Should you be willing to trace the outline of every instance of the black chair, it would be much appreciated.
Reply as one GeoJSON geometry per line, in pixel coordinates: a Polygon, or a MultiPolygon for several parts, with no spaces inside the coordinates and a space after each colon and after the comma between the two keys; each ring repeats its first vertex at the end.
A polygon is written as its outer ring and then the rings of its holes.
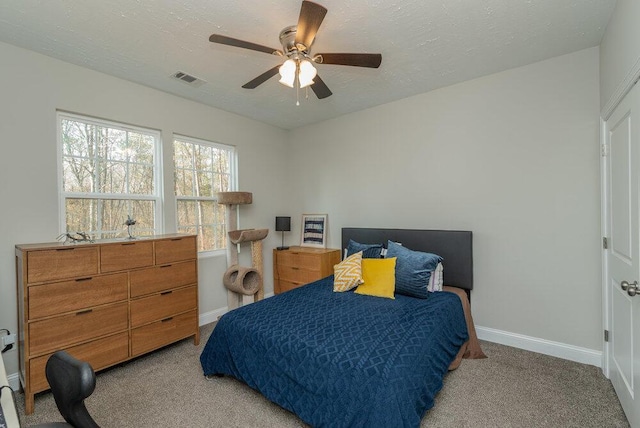
{"type": "Polygon", "coordinates": [[[96,382],[95,372],[89,363],[78,360],[64,351],[58,351],[49,358],[46,365],[46,376],[52,391],[57,407],[67,423],[54,423],[37,425],[37,428],[71,427],[80,428],[99,428],[98,424],[94,421],[85,407],[84,400],[92,394],[95,388],[96,382]]]}

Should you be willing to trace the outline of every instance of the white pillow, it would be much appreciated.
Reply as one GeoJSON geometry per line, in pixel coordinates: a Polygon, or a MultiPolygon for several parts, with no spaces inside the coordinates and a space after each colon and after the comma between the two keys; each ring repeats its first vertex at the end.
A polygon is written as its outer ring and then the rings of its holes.
{"type": "Polygon", "coordinates": [[[443,285],[443,267],[442,263],[438,263],[435,269],[431,274],[427,290],[430,292],[442,291],[443,285]]]}

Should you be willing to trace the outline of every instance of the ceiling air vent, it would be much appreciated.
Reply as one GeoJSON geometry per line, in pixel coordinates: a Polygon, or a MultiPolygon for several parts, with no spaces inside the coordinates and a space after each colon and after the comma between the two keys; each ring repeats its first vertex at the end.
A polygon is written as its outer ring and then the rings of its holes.
{"type": "Polygon", "coordinates": [[[179,71],[172,75],[172,77],[181,81],[193,87],[198,87],[206,83],[204,80],[198,78],[183,72],[179,71]]]}

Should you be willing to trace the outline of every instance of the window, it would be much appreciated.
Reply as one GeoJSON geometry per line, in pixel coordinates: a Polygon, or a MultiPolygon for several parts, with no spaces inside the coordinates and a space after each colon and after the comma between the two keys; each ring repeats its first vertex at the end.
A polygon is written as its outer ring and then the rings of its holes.
{"type": "Polygon", "coordinates": [[[162,211],[159,182],[160,172],[159,162],[160,134],[156,131],[74,115],[59,113],[58,118],[62,184],[61,198],[62,220],[62,230],[69,232],[85,232],[95,239],[122,237],[128,236],[125,222],[130,215],[137,222],[132,232],[136,235],[153,235],[161,224],[162,211]]]}
{"type": "Polygon", "coordinates": [[[217,204],[216,192],[234,190],[236,185],[235,151],[233,147],[181,136],[174,136],[174,147],[175,188],[177,204],[177,232],[197,234],[199,251],[207,251],[222,250],[226,248],[225,207],[217,204]]]}

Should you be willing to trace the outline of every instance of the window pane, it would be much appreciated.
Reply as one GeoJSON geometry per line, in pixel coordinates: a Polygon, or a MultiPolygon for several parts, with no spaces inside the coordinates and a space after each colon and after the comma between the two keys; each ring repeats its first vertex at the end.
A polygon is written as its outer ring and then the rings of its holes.
{"type": "MultiPolygon", "coordinates": [[[[155,219],[154,215],[155,207],[155,201],[139,200],[131,200],[131,208],[132,218],[137,222],[133,227],[134,235],[139,236],[146,236],[153,235],[155,230],[155,219]]],[[[126,216],[122,222],[126,221],[126,216]]]]}
{"type": "Polygon", "coordinates": [[[193,168],[193,146],[194,145],[178,141],[174,141],[174,161],[176,168],[193,168]]]}
{"type": "Polygon", "coordinates": [[[197,174],[196,189],[196,196],[205,197],[209,197],[213,196],[212,173],[208,172],[199,171],[197,174]]]}
{"type": "Polygon", "coordinates": [[[194,172],[190,170],[180,169],[176,169],[175,174],[175,190],[177,196],[194,196],[193,186],[193,182],[194,172]]]}
{"type": "Polygon", "coordinates": [[[89,159],[74,157],[68,157],[63,160],[63,191],[70,192],[94,192],[94,173],[93,166],[89,159]]]}
{"type": "Polygon", "coordinates": [[[153,172],[154,174],[153,166],[131,164],[129,168],[129,189],[127,193],[143,195],[152,195],[154,192],[154,183],[153,172]]]}
{"type": "Polygon", "coordinates": [[[130,156],[127,141],[127,134],[124,130],[110,129],[104,129],[103,127],[105,145],[104,146],[106,159],[115,160],[127,161],[130,156]]]}
{"type": "Polygon", "coordinates": [[[98,217],[97,200],[93,199],[67,199],[65,205],[66,216],[67,232],[85,232],[93,235],[93,234],[97,228],[97,219],[98,217]]]}
{"type": "Polygon", "coordinates": [[[116,162],[104,161],[99,164],[101,168],[100,169],[99,179],[100,183],[100,187],[99,191],[102,193],[127,193],[126,188],[126,175],[127,177],[126,168],[126,164],[121,162],[116,162]]]}

